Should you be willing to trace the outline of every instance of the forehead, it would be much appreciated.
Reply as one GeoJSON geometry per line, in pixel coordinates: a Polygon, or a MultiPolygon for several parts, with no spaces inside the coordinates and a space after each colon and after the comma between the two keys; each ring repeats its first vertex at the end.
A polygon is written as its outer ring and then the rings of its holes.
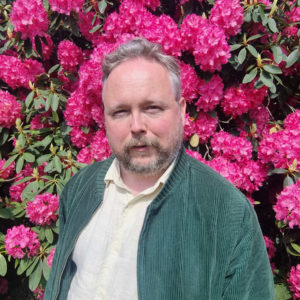
{"type": "Polygon", "coordinates": [[[131,94],[142,96],[164,95],[164,97],[173,98],[174,94],[172,89],[170,76],[168,70],[159,63],[154,60],[148,60],[144,58],[135,58],[122,63],[112,70],[105,83],[103,89],[103,100],[119,97],[134,96],[131,94]]]}

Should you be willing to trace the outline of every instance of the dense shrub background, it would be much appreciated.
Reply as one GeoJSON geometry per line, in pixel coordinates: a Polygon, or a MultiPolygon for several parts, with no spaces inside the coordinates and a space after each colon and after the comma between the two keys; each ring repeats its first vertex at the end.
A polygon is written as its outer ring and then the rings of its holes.
{"type": "Polygon", "coordinates": [[[121,1],[91,0],[0,0],[0,261],[0,299],[41,299],[49,273],[58,235],[58,218],[59,195],[69,178],[86,164],[107,158],[111,154],[105,135],[101,95],[101,65],[104,55],[112,51],[121,43],[135,36],[143,36],[151,41],[161,43],[165,52],[177,57],[181,67],[182,81],[182,93],[188,103],[185,131],[185,145],[188,153],[214,168],[242,191],[254,205],[263,231],[274,274],[277,299],[300,299],[300,170],[300,135],[299,82],[300,58],[299,45],[300,1],[214,0],[125,0],[121,1]]]}

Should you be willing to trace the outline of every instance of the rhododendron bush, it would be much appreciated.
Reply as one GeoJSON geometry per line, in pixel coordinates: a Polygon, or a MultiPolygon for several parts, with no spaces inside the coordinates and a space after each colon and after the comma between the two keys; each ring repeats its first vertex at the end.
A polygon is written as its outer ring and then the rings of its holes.
{"type": "Polygon", "coordinates": [[[59,231],[58,207],[60,194],[65,184],[79,169],[92,162],[106,159],[111,153],[105,133],[101,93],[102,85],[101,63],[105,55],[135,36],[142,36],[161,45],[165,52],[176,57],[181,69],[182,93],[188,104],[184,132],[184,143],[187,153],[216,170],[243,192],[256,209],[263,232],[275,280],[276,300],[300,299],[300,90],[300,53],[299,46],[300,0],[243,0],[176,0],[170,1],[148,0],[14,0],[0,0],[0,237],[0,299],[41,299],[49,275],[59,231]]]}

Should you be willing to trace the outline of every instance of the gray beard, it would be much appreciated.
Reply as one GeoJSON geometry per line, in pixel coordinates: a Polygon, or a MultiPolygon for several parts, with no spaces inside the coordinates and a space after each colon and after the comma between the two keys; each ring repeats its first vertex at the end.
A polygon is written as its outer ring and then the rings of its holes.
{"type": "MultiPolygon", "coordinates": [[[[145,176],[150,176],[156,173],[166,170],[168,167],[178,155],[182,145],[183,128],[179,129],[176,136],[174,133],[173,139],[174,143],[172,149],[163,149],[159,143],[156,139],[152,140],[146,139],[143,135],[139,135],[133,138],[126,144],[122,153],[115,153],[115,155],[118,160],[120,164],[124,169],[129,171],[133,173],[139,174],[145,176]],[[156,153],[156,159],[151,162],[144,164],[134,163],[134,160],[131,156],[131,148],[138,145],[145,145],[150,146],[155,149],[156,153]]],[[[141,157],[146,154],[141,153],[140,156],[141,157]]]]}

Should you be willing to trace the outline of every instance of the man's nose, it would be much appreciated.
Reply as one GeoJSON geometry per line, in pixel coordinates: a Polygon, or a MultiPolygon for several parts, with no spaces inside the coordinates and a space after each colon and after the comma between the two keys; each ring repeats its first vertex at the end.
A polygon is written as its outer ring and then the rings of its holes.
{"type": "Polygon", "coordinates": [[[132,113],[131,118],[131,132],[134,134],[144,132],[146,131],[146,126],[145,121],[141,113],[132,113]]]}

